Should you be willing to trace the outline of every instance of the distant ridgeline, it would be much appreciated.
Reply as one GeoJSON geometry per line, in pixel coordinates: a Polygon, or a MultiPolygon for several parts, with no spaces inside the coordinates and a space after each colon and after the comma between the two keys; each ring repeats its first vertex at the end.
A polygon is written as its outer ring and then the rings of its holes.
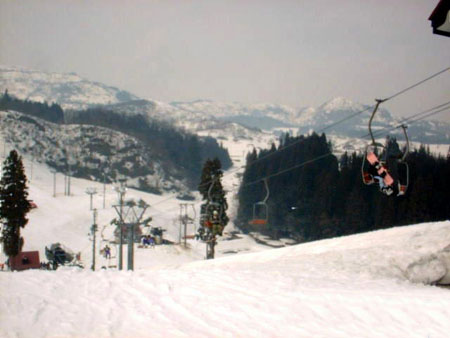
{"type": "MultiPolygon", "coordinates": [[[[217,158],[221,161],[223,170],[229,168],[232,163],[227,150],[217,143],[216,139],[210,137],[202,138],[176,128],[167,123],[150,119],[143,115],[135,114],[123,114],[100,107],[79,111],[70,111],[64,112],[59,105],[26,101],[17,99],[5,92],[0,98],[0,110],[10,110],[15,111],[51,122],[67,126],[77,124],[85,126],[95,126],[102,127],[128,135],[138,140],[141,144],[141,149],[148,149],[152,152],[142,157],[152,157],[159,162],[164,171],[177,174],[175,178],[186,182],[190,188],[195,188],[200,179],[203,163],[209,158],[217,158]]],[[[101,170],[71,167],[70,170],[80,177],[103,179],[101,170]]],[[[98,153],[107,156],[112,152],[104,147],[112,147],[103,141],[98,140],[88,145],[90,153],[98,153]],[[96,150],[96,143],[100,148],[96,150]]],[[[134,172],[132,168],[122,168],[127,177],[145,176],[145,168],[139,166],[139,172],[134,172]]],[[[104,167],[107,163],[97,163],[96,167],[104,167]]],[[[62,170],[61,166],[55,164],[58,170],[62,170]]],[[[146,191],[145,183],[141,188],[146,191]]]]}
{"type": "Polygon", "coordinates": [[[277,150],[274,145],[270,150],[264,150],[259,153],[253,152],[247,158],[247,164],[239,194],[239,205],[237,224],[242,230],[251,231],[257,229],[274,237],[287,236],[302,241],[308,241],[363,232],[395,226],[431,221],[445,220],[450,218],[450,203],[448,203],[448,193],[450,189],[450,158],[434,157],[424,146],[410,153],[407,158],[410,169],[410,186],[405,197],[388,197],[380,193],[377,186],[367,186],[362,183],[361,174],[362,155],[352,154],[344,154],[339,160],[331,154],[315,161],[307,162],[331,152],[331,147],[324,134],[307,136],[293,137],[285,136],[277,150]],[[273,175],[267,179],[270,195],[267,202],[269,213],[268,225],[248,225],[253,216],[253,204],[262,200],[266,193],[262,178],[273,175]]]}

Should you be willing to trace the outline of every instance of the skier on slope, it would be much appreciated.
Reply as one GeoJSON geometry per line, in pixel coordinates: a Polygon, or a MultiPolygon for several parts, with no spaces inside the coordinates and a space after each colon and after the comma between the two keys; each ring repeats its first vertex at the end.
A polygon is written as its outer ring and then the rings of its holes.
{"type": "Polygon", "coordinates": [[[111,257],[111,251],[109,246],[107,244],[104,249],[104,254],[106,259],[110,259],[111,257]]]}

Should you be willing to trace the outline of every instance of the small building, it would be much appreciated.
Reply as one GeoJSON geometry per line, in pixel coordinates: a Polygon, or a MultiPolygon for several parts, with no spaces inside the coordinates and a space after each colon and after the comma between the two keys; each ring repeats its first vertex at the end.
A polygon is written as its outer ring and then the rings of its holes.
{"type": "Polygon", "coordinates": [[[450,0],[440,0],[438,4],[430,16],[429,19],[433,28],[433,33],[436,34],[445,36],[450,37],[450,0]]]}
{"type": "Polygon", "coordinates": [[[17,256],[11,257],[10,256],[9,263],[10,267],[12,271],[20,271],[30,269],[39,269],[40,267],[39,251],[29,251],[27,252],[20,252],[17,256]]]}

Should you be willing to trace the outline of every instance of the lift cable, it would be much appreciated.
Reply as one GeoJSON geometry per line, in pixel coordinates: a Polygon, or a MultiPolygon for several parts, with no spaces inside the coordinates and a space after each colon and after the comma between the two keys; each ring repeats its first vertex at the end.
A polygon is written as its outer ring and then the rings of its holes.
{"type": "MultiPolygon", "coordinates": [[[[332,151],[327,153],[323,154],[307,161],[305,161],[296,165],[282,170],[273,174],[268,175],[253,181],[245,183],[243,187],[251,185],[256,184],[266,179],[272,178],[293,170],[315,162],[327,157],[333,155],[332,151]]],[[[445,107],[436,111],[431,111],[437,107],[441,107],[447,104],[443,104],[427,110],[424,112],[428,112],[428,114],[414,120],[411,120],[410,124],[412,124],[429,117],[450,109],[450,106],[445,107]]],[[[165,211],[160,211],[157,215],[163,214],[167,214],[171,209],[175,210],[178,206],[165,211]]],[[[421,113],[415,114],[407,118],[408,119],[414,116],[417,116],[424,113],[422,111],[421,113]]],[[[400,126],[396,126],[387,130],[393,130],[398,128],[400,126]]],[[[366,138],[371,135],[367,134],[359,138],[366,138]]],[[[165,201],[174,198],[174,196],[170,196],[172,197],[162,200],[165,201]]],[[[245,168],[245,166],[240,166],[242,167],[236,168],[239,170],[245,168]]],[[[232,173],[228,172],[226,176],[227,176],[235,172],[234,171],[232,173]]],[[[364,150],[364,148],[359,148],[360,151],[364,150]]],[[[157,203],[161,203],[161,201],[157,203]]]]}
{"type": "MultiPolygon", "coordinates": [[[[381,101],[385,102],[399,96],[412,89],[428,81],[449,70],[450,70],[450,67],[446,67],[438,72],[412,85],[405,88],[381,101]]],[[[330,125],[325,127],[318,131],[319,133],[325,130],[344,122],[365,112],[374,107],[375,106],[370,106],[366,108],[342,119],[330,125]]],[[[273,155],[297,144],[304,141],[303,140],[299,140],[288,145],[273,152],[259,158],[248,165],[251,165],[265,159],[273,155]]],[[[284,170],[280,173],[270,175],[270,177],[276,176],[280,174],[288,171],[316,161],[326,157],[332,154],[331,151],[330,153],[322,155],[314,159],[304,162],[306,163],[299,164],[292,168],[284,170]]],[[[240,166],[234,171],[228,172],[226,176],[230,175],[236,172],[245,167],[246,166],[240,166]]],[[[162,203],[175,197],[176,196],[171,196],[167,198],[154,204],[155,205],[162,203]]],[[[212,183],[212,181],[206,182],[199,186],[207,185],[212,183]]],[[[261,181],[260,180],[253,182],[251,184],[261,181]]],[[[434,113],[427,116],[427,117],[435,114],[434,113]]],[[[416,122],[420,120],[420,119],[414,121],[416,122]]]]}
{"type": "MultiPolygon", "coordinates": [[[[290,171],[304,166],[320,160],[329,156],[333,155],[332,151],[327,153],[323,154],[307,161],[305,161],[296,165],[282,170],[273,174],[268,175],[247,183],[242,186],[246,186],[258,183],[265,179],[266,179],[280,175],[290,171]]],[[[410,122],[410,124],[415,123],[419,121],[447,110],[450,109],[450,106],[442,108],[436,111],[433,111],[425,115],[410,122]]],[[[396,126],[391,129],[391,130],[396,129],[400,126],[396,126]]],[[[370,135],[366,135],[361,137],[359,138],[365,138],[370,135]]],[[[364,148],[359,149],[363,151],[364,148]]]]}
{"type": "MultiPolygon", "coordinates": [[[[449,70],[450,70],[450,66],[412,85],[407,87],[400,91],[384,99],[380,100],[381,102],[385,102],[399,96],[412,89],[428,81],[449,70]]],[[[320,133],[330,128],[340,124],[365,112],[374,108],[376,106],[374,105],[366,107],[365,109],[356,112],[321,129],[316,132],[320,133]]],[[[282,151],[303,141],[304,140],[299,140],[288,145],[280,149],[275,152],[267,154],[257,159],[250,164],[251,165],[267,158],[274,155],[277,151],[282,151]]]]}

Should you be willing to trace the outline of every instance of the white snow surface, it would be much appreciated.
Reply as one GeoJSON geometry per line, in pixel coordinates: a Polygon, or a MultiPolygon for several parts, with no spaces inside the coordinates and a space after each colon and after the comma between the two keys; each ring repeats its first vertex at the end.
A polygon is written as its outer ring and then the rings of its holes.
{"type": "MultiPolygon", "coordinates": [[[[39,206],[29,213],[30,222],[23,231],[25,250],[40,250],[41,260],[45,260],[44,247],[59,241],[81,255],[87,269],[61,268],[55,271],[38,270],[19,272],[0,271],[0,337],[448,337],[450,330],[450,289],[430,285],[439,282],[450,283],[450,221],[413,225],[273,249],[256,243],[251,237],[241,234],[233,237],[229,232],[235,228],[231,222],[216,248],[217,260],[204,260],[205,244],[189,239],[187,249],[180,245],[161,245],[151,249],[135,248],[135,271],[99,268],[114,265],[115,259],[108,261],[99,255],[98,250],[113,237],[109,221],[116,216],[112,205],[117,203],[117,196],[110,184],[106,186],[105,209],[102,208],[103,192],[101,184],[85,180],[72,179],[71,196],[63,196],[63,175],[57,174],[56,197],[53,197],[53,176],[45,166],[25,160],[25,165],[30,182],[30,197],[39,206]],[[98,187],[93,202],[98,211],[97,271],[91,271],[92,245],[87,236],[92,219],[86,187],[98,187]]],[[[153,225],[166,228],[165,238],[179,242],[178,214],[180,202],[169,195],[157,196],[129,189],[125,197],[142,198],[151,205],[148,213],[154,218],[153,225]]],[[[233,219],[236,207],[232,192],[238,181],[237,166],[224,176],[224,186],[229,190],[230,214],[233,219]]],[[[233,157],[244,156],[246,150],[230,143],[233,157]]],[[[188,228],[188,235],[195,232],[193,225],[188,228]]],[[[127,261],[125,245],[124,268],[127,261]]],[[[117,255],[113,245],[113,257],[117,255]]]]}

